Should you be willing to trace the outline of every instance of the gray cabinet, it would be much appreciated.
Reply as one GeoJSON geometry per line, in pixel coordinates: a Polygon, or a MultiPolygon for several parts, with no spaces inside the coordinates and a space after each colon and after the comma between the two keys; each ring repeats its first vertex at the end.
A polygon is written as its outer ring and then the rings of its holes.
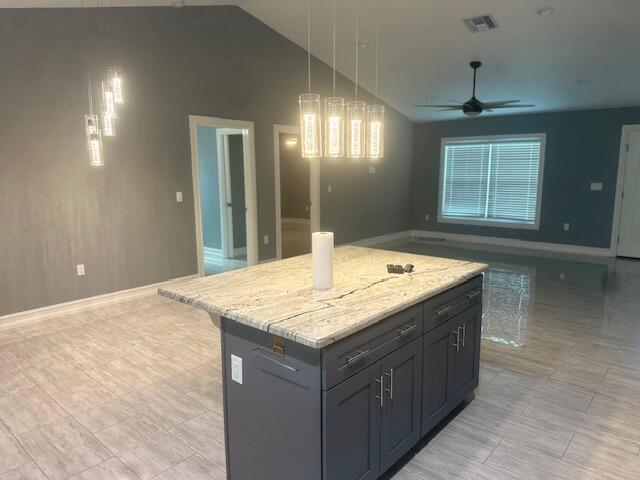
{"type": "Polygon", "coordinates": [[[420,340],[416,340],[387,356],[380,362],[382,375],[384,382],[384,393],[381,419],[380,424],[380,473],[382,474],[393,465],[418,442],[421,436],[420,417],[421,413],[422,355],[422,344],[420,340]]]}
{"type": "Polygon", "coordinates": [[[420,439],[421,373],[421,342],[416,340],[393,352],[374,364],[324,393],[324,479],[361,480],[375,479],[400,459],[420,439]]]}
{"type": "Polygon", "coordinates": [[[457,323],[454,325],[456,334],[455,342],[457,345],[455,357],[455,364],[453,372],[453,389],[454,401],[456,404],[465,399],[479,385],[479,368],[482,306],[476,306],[459,315],[457,323]]]}
{"type": "Polygon", "coordinates": [[[446,416],[454,408],[453,381],[454,376],[453,371],[455,365],[455,348],[451,348],[456,334],[450,323],[446,323],[423,336],[423,342],[422,419],[422,435],[426,434],[446,416]]]}
{"type": "Polygon", "coordinates": [[[380,363],[378,362],[341,383],[324,393],[323,412],[324,419],[323,432],[324,465],[322,477],[326,480],[340,479],[345,480],[376,480],[379,474],[379,434],[381,381],[380,363]]]}

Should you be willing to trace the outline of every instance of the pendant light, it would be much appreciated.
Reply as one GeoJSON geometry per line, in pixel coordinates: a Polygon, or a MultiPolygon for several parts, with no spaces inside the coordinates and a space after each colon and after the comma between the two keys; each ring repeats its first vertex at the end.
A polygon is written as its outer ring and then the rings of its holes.
{"type": "Polygon", "coordinates": [[[336,0],[333,0],[332,5],[333,27],[333,92],[332,97],[325,98],[325,156],[335,158],[344,156],[344,115],[345,103],[344,98],[336,96],[336,0]]]}
{"type": "Polygon", "coordinates": [[[380,8],[380,0],[378,0],[376,16],[376,30],[375,75],[375,86],[374,90],[375,100],[375,104],[367,106],[367,156],[372,159],[379,159],[384,157],[384,105],[378,103],[378,88],[379,54],[379,30],[380,8]]]}
{"type": "Polygon", "coordinates": [[[86,141],[86,147],[89,153],[89,162],[90,166],[104,166],[104,161],[102,147],[102,137],[99,124],[99,117],[94,113],[92,83],[89,57],[87,31],[86,12],[86,8],[83,0],[82,9],[82,19],[84,30],[85,60],[87,71],[87,89],[89,104],[89,114],[84,115],[84,125],[86,141]]]}
{"type": "Polygon", "coordinates": [[[299,96],[301,139],[301,153],[303,158],[319,158],[322,154],[321,121],[320,95],[311,93],[311,55],[310,51],[311,45],[311,9],[310,0],[307,0],[307,14],[308,40],[307,44],[308,82],[308,92],[299,96]]]}
{"type": "Polygon", "coordinates": [[[358,101],[358,75],[359,23],[359,0],[356,0],[355,42],[355,47],[356,51],[355,58],[355,97],[353,101],[347,103],[347,157],[352,158],[363,158],[366,154],[365,144],[366,136],[366,104],[362,101],[358,101]]]}
{"type": "Polygon", "coordinates": [[[109,69],[108,74],[108,81],[111,83],[113,92],[114,100],[116,104],[124,104],[124,82],[120,68],[111,66],[109,69]]]}

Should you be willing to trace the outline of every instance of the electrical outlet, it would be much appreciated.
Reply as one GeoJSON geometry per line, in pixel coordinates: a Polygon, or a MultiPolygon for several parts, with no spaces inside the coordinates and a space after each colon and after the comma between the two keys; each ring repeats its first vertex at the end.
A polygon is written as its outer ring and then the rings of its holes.
{"type": "Polygon", "coordinates": [[[591,182],[590,185],[590,190],[593,191],[603,191],[603,183],[601,182],[591,182]]]}
{"type": "Polygon", "coordinates": [[[327,187],[328,193],[332,193],[332,185],[328,185],[327,187]]]}
{"type": "Polygon", "coordinates": [[[183,193],[179,191],[180,192],[176,192],[176,200],[178,203],[182,203],[183,201],[183,193]]]}
{"type": "Polygon", "coordinates": [[[265,245],[268,245],[270,243],[270,239],[269,235],[264,235],[263,241],[265,245]]]}
{"type": "Polygon", "coordinates": [[[570,224],[568,223],[564,223],[563,227],[564,231],[569,231],[570,229],[570,224]]]}
{"type": "Polygon", "coordinates": [[[77,276],[84,276],[85,274],[85,265],[83,264],[78,264],[76,267],[77,272],[77,276]]]}
{"type": "Polygon", "coordinates": [[[375,174],[376,172],[376,167],[372,165],[373,166],[369,166],[369,173],[371,174],[375,174]]]}
{"type": "Polygon", "coordinates": [[[430,220],[430,216],[429,214],[425,214],[424,219],[425,221],[429,221],[430,220]]]}
{"type": "Polygon", "coordinates": [[[242,358],[232,354],[231,357],[231,380],[241,385],[243,384],[243,360],[242,358]]]}

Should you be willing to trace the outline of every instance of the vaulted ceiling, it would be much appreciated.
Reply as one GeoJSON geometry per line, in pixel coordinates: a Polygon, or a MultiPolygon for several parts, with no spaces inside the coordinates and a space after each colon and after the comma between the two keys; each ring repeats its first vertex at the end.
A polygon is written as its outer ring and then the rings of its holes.
{"type": "MultiPolygon", "coordinates": [[[[509,114],[517,113],[640,105],[640,28],[640,0],[380,0],[380,97],[416,121],[461,118],[461,113],[415,108],[416,103],[446,103],[450,100],[464,101],[470,97],[472,75],[468,63],[472,60],[481,60],[484,64],[479,73],[477,97],[484,101],[516,99],[535,104],[537,108],[506,110],[509,114]],[[500,27],[495,30],[471,34],[464,26],[462,19],[491,13],[500,27]],[[553,13],[547,16],[537,14],[545,7],[552,7],[553,13]]],[[[306,0],[185,0],[186,6],[208,4],[237,5],[295,43],[307,48],[306,0]]],[[[356,0],[337,0],[337,70],[355,80],[355,24],[356,0]]],[[[374,88],[376,0],[360,0],[360,66],[358,80],[368,91],[374,88]]],[[[310,0],[312,11],[312,53],[328,64],[332,63],[331,22],[331,0],[310,0]]],[[[0,0],[0,7],[33,6],[78,6],[84,3],[108,6],[167,6],[178,0],[0,0]]]]}

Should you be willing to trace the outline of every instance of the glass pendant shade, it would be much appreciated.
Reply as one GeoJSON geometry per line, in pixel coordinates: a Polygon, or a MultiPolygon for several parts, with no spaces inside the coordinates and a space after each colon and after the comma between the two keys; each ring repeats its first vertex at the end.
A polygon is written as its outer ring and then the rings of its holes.
{"type": "Polygon", "coordinates": [[[105,106],[103,104],[102,109],[102,127],[103,127],[102,131],[104,136],[109,137],[115,137],[116,133],[115,119],[109,115],[107,111],[105,106]]]}
{"type": "Polygon", "coordinates": [[[322,156],[321,125],[320,95],[316,94],[304,94],[299,96],[301,134],[301,149],[303,158],[316,158],[322,156]]]}
{"type": "Polygon", "coordinates": [[[343,98],[339,97],[330,97],[325,99],[325,148],[324,152],[326,157],[344,157],[344,115],[345,103],[343,98]]]}
{"type": "Polygon", "coordinates": [[[111,83],[114,99],[115,104],[124,104],[124,95],[123,91],[124,87],[124,84],[122,76],[121,71],[118,67],[110,67],[109,72],[109,82],[111,83]]]}
{"type": "Polygon", "coordinates": [[[376,159],[383,158],[384,154],[384,105],[369,105],[367,108],[367,155],[369,158],[376,159]]]}
{"type": "Polygon", "coordinates": [[[347,158],[364,158],[366,154],[365,148],[366,130],[366,102],[358,101],[347,102],[347,158]]]}
{"type": "Polygon", "coordinates": [[[90,162],[90,166],[103,166],[104,164],[102,149],[102,142],[100,130],[98,124],[98,116],[90,114],[85,116],[85,128],[87,139],[87,147],[89,152],[90,162]]]}
{"type": "Polygon", "coordinates": [[[112,83],[109,81],[102,81],[102,102],[105,106],[105,110],[113,119],[117,118],[114,93],[112,83]]]}

